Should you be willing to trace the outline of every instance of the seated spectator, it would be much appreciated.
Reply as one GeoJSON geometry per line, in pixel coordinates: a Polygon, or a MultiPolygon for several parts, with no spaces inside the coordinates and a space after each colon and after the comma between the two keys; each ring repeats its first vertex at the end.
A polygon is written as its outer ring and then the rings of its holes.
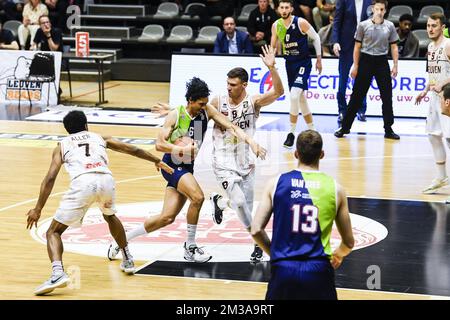
{"type": "Polygon", "coordinates": [[[47,15],[43,15],[38,20],[40,28],[37,31],[33,41],[31,45],[31,50],[49,51],[58,51],[63,52],[63,38],[61,30],[57,28],[53,28],[49,18],[47,15]]]}
{"type": "Polygon", "coordinates": [[[38,0],[29,0],[29,2],[25,4],[23,11],[23,24],[19,26],[18,31],[18,35],[20,47],[24,51],[26,43],[29,36],[31,37],[30,42],[32,44],[36,33],[39,28],[39,17],[43,15],[48,15],[48,10],[45,4],[43,4],[38,0]]]}
{"type": "Polygon", "coordinates": [[[253,53],[253,48],[248,34],[236,29],[236,26],[234,18],[228,17],[224,19],[223,25],[224,31],[219,32],[215,41],[214,46],[214,53],[225,53],[234,54],[249,53],[253,53]]]}
{"type": "Polygon", "coordinates": [[[411,31],[413,21],[413,17],[409,14],[403,14],[399,20],[399,27],[396,29],[399,36],[398,49],[400,59],[401,58],[405,58],[418,57],[419,55],[419,41],[415,35],[411,31]]]}
{"type": "Polygon", "coordinates": [[[313,9],[316,5],[316,0],[295,0],[299,7],[301,12],[306,20],[312,25],[314,25],[312,14],[312,11],[313,9]]]}
{"type": "Polygon", "coordinates": [[[314,22],[316,29],[316,30],[320,30],[323,26],[323,23],[324,19],[330,20],[329,19],[329,14],[335,10],[336,6],[335,4],[336,0],[317,0],[315,9],[313,7],[312,13],[314,22]]]}
{"type": "Polygon", "coordinates": [[[322,55],[325,56],[334,56],[333,48],[333,44],[331,40],[332,30],[335,11],[331,11],[329,15],[329,19],[330,23],[327,25],[321,28],[318,33],[320,38],[322,49],[322,55]]]}
{"type": "Polygon", "coordinates": [[[69,1],[67,0],[45,0],[45,3],[49,11],[49,16],[52,23],[55,27],[60,29],[60,30],[64,31],[66,27],[67,14],[66,12],[69,5],[69,1]]]}
{"type": "Polygon", "coordinates": [[[4,0],[0,2],[2,9],[3,7],[5,17],[5,21],[11,20],[15,20],[22,21],[22,13],[24,5],[25,0],[4,0]]]}
{"type": "Polygon", "coordinates": [[[3,30],[2,23],[0,23],[0,49],[3,50],[18,50],[19,46],[13,34],[10,30],[4,29],[3,30]]]}
{"type": "Polygon", "coordinates": [[[262,53],[261,47],[267,44],[270,44],[271,34],[271,28],[273,23],[278,19],[278,15],[276,14],[275,10],[270,7],[268,0],[258,0],[258,7],[253,10],[250,14],[247,27],[251,40],[256,50],[254,50],[262,53]]]}

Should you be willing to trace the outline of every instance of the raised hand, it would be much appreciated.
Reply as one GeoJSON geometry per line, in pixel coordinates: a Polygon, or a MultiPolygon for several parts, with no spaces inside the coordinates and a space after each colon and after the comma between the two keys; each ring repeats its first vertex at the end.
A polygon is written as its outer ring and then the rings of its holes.
{"type": "Polygon", "coordinates": [[[265,65],[269,68],[271,68],[275,66],[275,49],[272,47],[268,45],[265,45],[261,47],[263,52],[263,54],[260,54],[260,56],[265,65]]]}

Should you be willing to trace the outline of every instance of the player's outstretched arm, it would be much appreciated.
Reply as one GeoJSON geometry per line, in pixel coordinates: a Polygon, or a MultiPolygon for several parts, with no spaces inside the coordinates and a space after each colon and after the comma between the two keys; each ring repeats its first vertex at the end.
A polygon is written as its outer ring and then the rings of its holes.
{"type": "Polygon", "coordinates": [[[255,142],[253,138],[245,133],[242,129],[235,125],[230,122],[229,119],[219,112],[213,105],[207,104],[206,109],[208,114],[208,118],[213,120],[217,124],[221,127],[225,129],[230,131],[235,136],[249,145],[256,156],[264,160],[268,151],[262,147],[256,142],[255,142]]]}
{"type": "Polygon", "coordinates": [[[112,150],[123,153],[131,155],[154,163],[157,169],[161,169],[170,174],[173,174],[173,169],[170,167],[159,158],[151,153],[138,147],[134,145],[122,142],[110,136],[104,136],[103,138],[106,143],[106,147],[112,150]]]}
{"type": "Polygon", "coordinates": [[[41,215],[41,212],[47,201],[50,195],[59,172],[63,162],[62,160],[61,151],[60,144],[53,150],[52,161],[49,169],[46,175],[41,184],[39,197],[37,202],[35,208],[30,210],[27,214],[27,229],[31,229],[34,224],[37,228],[37,223],[41,215]]]}
{"type": "Polygon", "coordinates": [[[332,259],[332,265],[334,269],[338,268],[341,264],[345,256],[346,256],[351,252],[354,245],[354,240],[351,223],[348,207],[348,203],[346,194],[344,189],[337,183],[337,194],[338,198],[337,205],[336,225],[342,240],[338,248],[333,252],[332,259]]]}
{"type": "Polygon", "coordinates": [[[270,256],[270,248],[271,242],[267,234],[264,230],[272,214],[273,207],[272,200],[272,192],[276,178],[272,178],[264,189],[262,197],[251,225],[251,234],[254,240],[261,248],[265,252],[270,256]]]}
{"type": "Polygon", "coordinates": [[[261,95],[257,95],[253,97],[253,99],[255,106],[258,110],[262,107],[266,106],[272,103],[277,99],[284,94],[284,90],[282,82],[279,74],[275,66],[275,49],[271,46],[266,45],[262,47],[263,52],[260,56],[265,65],[267,66],[271,74],[273,87],[269,91],[261,95]]]}

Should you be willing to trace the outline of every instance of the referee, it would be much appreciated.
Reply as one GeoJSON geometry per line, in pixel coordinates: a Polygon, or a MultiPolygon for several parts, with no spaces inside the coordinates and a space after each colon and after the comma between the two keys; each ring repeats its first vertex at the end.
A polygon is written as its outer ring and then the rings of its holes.
{"type": "Polygon", "coordinates": [[[399,38],[393,23],[384,19],[387,6],[387,0],[373,0],[372,5],[373,14],[372,18],[364,21],[359,24],[355,35],[354,60],[354,64],[351,73],[351,77],[355,79],[354,85],[347,112],[342,122],[342,127],[337,130],[334,134],[336,137],[340,138],[349,133],[358,109],[361,105],[368,91],[373,77],[375,78],[379,88],[382,101],[382,110],[385,133],[384,138],[399,140],[401,138],[391,129],[394,121],[392,102],[392,81],[391,76],[395,78],[397,74],[398,58],[398,49],[397,42],[399,38]],[[389,66],[387,56],[390,45],[394,65],[391,72],[389,66]]]}

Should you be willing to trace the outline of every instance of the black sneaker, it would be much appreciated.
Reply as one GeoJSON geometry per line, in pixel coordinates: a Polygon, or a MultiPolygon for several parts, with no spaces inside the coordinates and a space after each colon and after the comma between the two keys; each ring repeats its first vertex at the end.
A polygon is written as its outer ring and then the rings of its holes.
{"type": "Polygon", "coordinates": [[[251,253],[250,261],[253,263],[257,263],[261,262],[263,256],[263,252],[261,248],[257,245],[255,244],[254,250],[252,254],[251,253]]]}
{"type": "Polygon", "coordinates": [[[212,193],[210,197],[211,205],[213,207],[212,216],[213,220],[216,224],[220,224],[222,222],[223,218],[223,211],[218,205],[218,200],[222,198],[222,196],[221,195],[216,193],[212,193]]]}
{"type": "Polygon", "coordinates": [[[349,134],[351,132],[348,130],[344,130],[342,127],[340,128],[336,131],[334,132],[334,136],[338,138],[342,138],[345,134],[349,134]]]}
{"type": "Polygon", "coordinates": [[[294,143],[295,137],[293,133],[289,133],[287,136],[287,137],[283,145],[284,145],[284,147],[290,148],[292,147],[294,143]]]}
{"type": "Polygon", "coordinates": [[[392,131],[388,131],[387,133],[386,131],[384,137],[387,139],[399,140],[400,138],[401,137],[392,131]]]}

